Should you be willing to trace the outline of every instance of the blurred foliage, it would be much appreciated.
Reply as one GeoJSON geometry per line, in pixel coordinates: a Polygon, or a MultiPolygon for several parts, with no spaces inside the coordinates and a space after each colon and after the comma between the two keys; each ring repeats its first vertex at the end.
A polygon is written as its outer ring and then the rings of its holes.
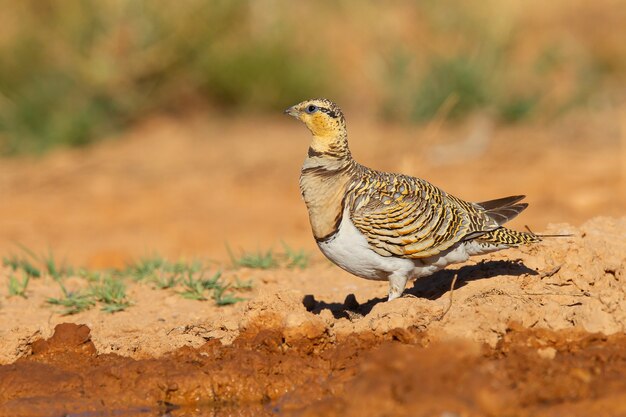
{"type": "Polygon", "coordinates": [[[243,0],[185,1],[183,5],[175,2],[69,0],[62,2],[50,0],[32,0],[23,2],[2,2],[5,27],[0,44],[0,53],[4,58],[0,70],[0,153],[42,152],[55,145],[83,145],[156,109],[168,109],[197,95],[224,108],[276,109],[315,93],[323,84],[323,78],[314,72],[323,62],[314,57],[304,58],[292,53],[284,35],[289,28],[256,33],[251,22],[253,9],[243,0]]]}
{"type": "Polygon", "coordinates": [[[626,57],[624,14],[618,0],[603,0],[591,3],[580,2],[570,7],[551,6],[538,2],[517,7],[515,2],[438,0],[400,2],[387,5],[351,0],[308,3],[279,0],[188,0],[177,2],[102,0],[97,2],[85,0],[0,0],[1,13],[0,55],[0,154],[39,153],[57,145],[84,145],[155,111],[182,109],[202,101],[218,109],[253,112],[271,112],[308,97],[328,95],[349,105],[366,101],[386,118],[419,122],[437,118],[456,120],[477,111],[488,111],[501,122],[516,122],[534,117],[554,118],[576,107],[612,102],[616,90],[623,91],[626,57]]]}
{"type": "Polygon", "coordinates": [[[394,45],[385,66],[384,77],[390,87],[383,96],[382,116],[393,119],[425,122],[435,118],[457,120],[477,111],[485,111],[500,122],[513,123],[541,115],[541,119],[548,120],[579,106],[592,105],[599,97],[610,103],[624,98],[623,80],[626,74],[626,44],[620,44],[619,38],[626,35],[626,28],[610,13],[617,10],[615,1],[598,2],[594,11],[586,11],[587,5],[579,4],[571,9],[545,8],[538,3],[526,8],[530,16],[516,15],[514,2],[504,3],[462,3],[452,0],[414,2],[413,6],[423,27],[412,44],[394,45]],[[612,29],[605,37],[597,38],[598,19],[612,29]],[[550,21],[550,26],[532,27],[535,21],[550,21]],[[594,17],[587,20],[581,19],[587,12],[594,17]],[[602,41],[609,47],[598,48],[602,41]]]}
{"type": "Polygon", "coordinates": [[[489,100],[492,89],[490,85],[490,79],[480,64],[465,56],[459,56],[448,59],[435,59],[422,80],[417,86],[414,93],[413,117],[419,120],[430,120],[442,109],[448,108],[447,113],[449,117],[455,118],[468,113],[484,105],[489,100]]]}

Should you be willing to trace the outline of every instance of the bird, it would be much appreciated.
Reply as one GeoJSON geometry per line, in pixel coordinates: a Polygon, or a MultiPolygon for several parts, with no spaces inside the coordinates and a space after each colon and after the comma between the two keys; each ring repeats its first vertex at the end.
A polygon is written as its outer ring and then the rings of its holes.
{"type": "Polygon", "coordinates": [[[465,201],[450,194],[423,179],[406,175],[374,170],[356,162],[350,152],[345,118],[339,106],[328,99],[318,98],[303,101],[283,111],[304,123],[312,137],[299,179],[300,190],[308,212],[313,235],[320,250],[334,264],[356,276],[372,280],[389,280],[388,302],[402,295],[409,280],[427,277],[449,265],[466,261],[469,257],[540,241],[541,237],[534,234],[512,230],[502,226],[523,211],[529,204],[522,202],[524,195],[516,195],[477,203],[465,201]]]}

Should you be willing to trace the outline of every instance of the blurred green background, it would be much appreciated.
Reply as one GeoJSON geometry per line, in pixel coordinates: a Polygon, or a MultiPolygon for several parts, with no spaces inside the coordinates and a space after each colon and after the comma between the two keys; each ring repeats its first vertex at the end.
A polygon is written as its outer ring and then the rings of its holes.
{"type": "Polygon", "coordinates": [[[302,99],[318,96],[330,97],[347,106],[358,106],[366,116],[406,123],[424,123],[435,118],[453,122],[482,111],[500,123],[549,122],[579,108],[596,111],[621,105],[626,95],[626,2],[622,0],[582,1],[470,1],[434,0],[378,3],[353,0],[304,2],[271,0],[97,1],[75,0],[0,0],[0,57],[0,154],[42,153],[58,145],[84,145],[157,112],[186,112],[198,107],[227,114],[271,114],[302,99]]]}

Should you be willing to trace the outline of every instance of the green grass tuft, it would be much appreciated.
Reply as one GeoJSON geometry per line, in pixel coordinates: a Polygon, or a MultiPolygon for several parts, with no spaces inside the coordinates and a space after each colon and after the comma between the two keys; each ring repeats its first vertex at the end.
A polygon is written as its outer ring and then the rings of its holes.
{"type": "Polygon", "coordinates": [[[21,296],[26,298],[26,289],[31,278],[39,278],[45,274],[55,280],[59,285],[62,293],[62,297],[53,297],[46,300],[48,304],[57,305],[63,307],[62,315],[74,314],[85,311],[99,304],[104,312],[113,313],[127,309],[132,303],[127,297],[125,280],[130,279],[136,282],[153,283],[158,289],[181,289],[176,292],[185,298],[197,300],[215,300],[217,305],[229,305],[243,300],[228,293],[229,290],[248,290],[252,288],[252,281],[243,282],[238,280],[232,288],[222,281],[221,271],[217,272],[205,279],[205,269],[201,262],[196,260],[189,262],[182,261],[172,262],[158,255],[143,258],[121,270],[93,271],[83,268],[75,269],[58,264],[51,252],[46,256],[39,256],[27,248],[23,248],[42,268],[35,267],[28,259],[15,256],[3,258],[2,264],[11,269],[8,284],[10,296],[21,296]],[[68,291],[63,280],[69,276],[74,276],[84,279],[90,283],[89,290],[68,291]],[[18,273],[22,273],[22,279],[18,279],[18,273]]]}
{"type": "Polygon", "coordinates": [[[47,255],[39,255],[30,249],[20,244],[20,248],[40,267],[36,267],[30,260],[25,257],[19,257],[15,255],[3,258],[3,265],[9,267],[14,271],[20,269],[33,278],[41,278],[42,270],[58,282],[63,277],[75,274],[73,268],[63,265],[59,265],[55,260],[53,253],[50,250],[47,255]]]}
{"type": "Polygon", "coordinates": [[[96,304],[91,293],[80,291],[71,292],[66,289],[62,282],[59,282],[63,295],[61,298],[49,298],[46,300],[48,304],[57,305],[63,307],[62,315],[72,315],[88,310],[96,304]]]}
{"type": "Polygon", "coordinates": [[[158,287],[163,289],[175,286],[181,279],[183,275],[189,272],[194,273],[200,271],[202,264],[198,261],[193,261],[188,263],[183,261],[178,261],[173,263],[158,255],[150,257],[142,258],[134,264],[128,265],[126,269],[117,272],[120,276],[130,275],[134,281],[141,281],[146,280],[154,282],[158,287]]]}
{"type": "Polygon", "coordinates": [[[63,277],[73,275],[73,269],[64,265],[57,265],[57,264],[51,251],[47,256],[41,258],[45,266],[47,272],[54,280],[59,281],[63,277]]]}
{"type": "MultiPolygon", "coordinates": [[[[115,275],[119,277],[130,277],[135,281],[152,282],[158,289],[177,289],[177,293],[188,299],[204,301],[214,298],[219,305],[231,304],[242,300],[224,293],[228,289],[228,285],[222,282],[222,276],[220,271],[215,272],[211,277],[205,279],[205,268],[201,262],[197,260],[189,262],[181,261],[171,262],[160,256],[154,256],[141,259],[137,262],[120,271],[116,271],[115,275]],[[216,290],[221,296],[215,299],[216,290]]],[[[241,289],[233,287],[234,290],[241,289]]]]}
{"type": "Polygon", "coordinates": [[[278,261],[272,249],[270,249],[264,252],[260,251],[254,252],[242,252],[239,256],[235,256],[227,244],[227,250],[232,263],[235,268],[246,267],[244,268],[261,269],[270,269],[278,267],[278,261]]]}
{"type": "Polygon", "coordinates": [[[242,251],[239,255],[235,255],[227,244],[226,248],[234,268],[269,269],[277,268],[283,266],[289,268],[297,268],[304,269],[308,266],[309,260],[309,254],[302,249],[296,250],[292,248],[282,241],[283,253],[277,253],[270,249],[263,251],[259,250],[255,252],[248,252],[242,251]]]}
{"type": "Polygon", "coordinates": [[[223,288],[225,289],[227,286],[221,283],[221,271],[218,271],[210,278],[204,280],[202,272],[197,277],[191,272],[187,272],[187,278],[182,281],[183,287],[183,291],[179,293],[185,298],[197,300],[208,300],[209,298],[208,291],[217,291],[223,288]]]}
{"type": "Polygon", "coordinates": [[[220,306],[231,305],[244,300],[243,298],[236,297],[231,294],[226,293],[228,286],[222,286],[214,288],[213,298],[217,305],[220,306]]]}
{"type": "MultiPolygon", "coordinates": [[[[183,290],[184,291],[180,292],[181,296],[188,299],[199,300],[207,300],[205,293],[206,287],[202,276],[196,277],[194,275],[191,271],[188,271],[186,279],[182,279],[183,290]]],[[[216,274],[219,279],[219,272],[216,274]]]]}
{"type": "Polygon", "coordinates": [[[101,310],[110,313],[122,311],[129,307],[131,303],[128,299],[126,293],[126,287],[123,281],[115,277],[107,275],[103,276],[99,275],[97,279],[93,281],[88,290],[84,291],[68,291],[62,281],[58,281],[62,292],[63,296],[59,298],[51,298],[47,299],[47,303],[64,307],[62,314],[67,315],[76,314],[88,310],[95,306],[98,302],[102,304],[101,310]]]}
{"type": "Polygon", "coordinates": [[[164,274],[158,274],[153,280],[153,281],[157,288],[162,289],[167,289],[176,287],[180,283],[181,279],[178,275],[164,274]]]}
{"type": "Polygon", "coordinates": [[[286,266],[291,269],[295,268],[304,269],[308,266],[309,262],[309,255],[304,249],[294,250],[290,246],[283,242],[284,254],[285,259],[286,257],[286,266]]]}
{"type": "Polygon", "coordinates": [[[129,265],[123,270],[118,272],[119,275],[128,275],[135,281],[141,281],[147,279],[152,279],[156,276],[160,275],[161,272],[169,266],[165,259],[158,256],[154,256],[152,257],[147,257],[139,259],[136,263],[129,265]]]}
{"type": "Polygon", "coordinates": [[[252,279],[247,280],[243,281],[238,278],[236,278],[234,284],[230,287],[236,290],[247,291],[252,290],[254,286],[252,279]]]}
{"type": "Polygon", "coordinates": [[[103,304],[101,310],[110,313],[122,311],[129,307],[131,304],[126,295],[126,285],[120,280],[106,275],[100,282],[91,285],[91,293],[95,300],[103,304]]]}
{"type": "Polygon", "coordinates": [[[11,268],[13,272],[18,272],[16,271],[21,270],[28,276],[34,278],[41,278],[41,271],[30,263],[27,259],[23,258],[19,258],[15,255],[10,257],[3,257],[3,265],[11,268]]]}
{"type": "Polygon", "coordinates": [[[20,280],[14,275],[9,275],[8,290],[9,296],[19,296],[25,298],[27,298],[26,294],[26,290],[28,286],[31,275],[27,273],[23,272],[22,275],[22,279],[20,280]]]}
{"type": "Polygon", "coordinates": [[[103,271],[94,271],[88,270],[84,268],[79,268],[76,272],[77,276],[86,280],[91,283],[97,282],[101,280],[103,275],[103,271]]]}

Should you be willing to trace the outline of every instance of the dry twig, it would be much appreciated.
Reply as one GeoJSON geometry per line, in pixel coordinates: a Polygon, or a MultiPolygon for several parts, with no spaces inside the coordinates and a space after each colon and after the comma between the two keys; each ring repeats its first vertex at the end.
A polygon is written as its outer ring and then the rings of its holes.
{"type": "Polygon", "coordinates": [[[439,318],[439,320],[442,320],[449,311],[451,308],[453,301],[453,299],[454,287],[458,277],[458,273],[455,273],[455,274],[451,283],[450,291],[449,304],[445,310],[443,312],[439,318]]]}

